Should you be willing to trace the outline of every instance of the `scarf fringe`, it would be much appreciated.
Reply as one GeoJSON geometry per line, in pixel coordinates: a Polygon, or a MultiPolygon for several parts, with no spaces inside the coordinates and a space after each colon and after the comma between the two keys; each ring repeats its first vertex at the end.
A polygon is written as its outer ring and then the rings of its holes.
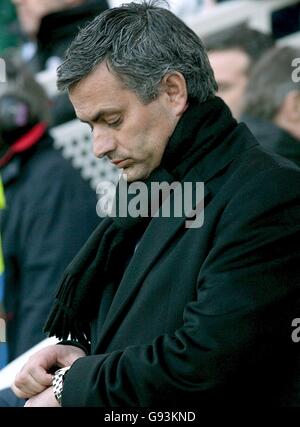
{"type": "Polygon", "coordinates": [[[55,303],[44,328],[44,332],[49,334],[49,336],[55,336],[59,339],[65,340],[70,338],[73,340],[78,341],[84,345],[89,345],[90,337],[90,326],[89,322],[84,322],[77,317],[75,311],[71,306],[76,290],[76,286],[77,279],[67,274],[62,281],[58,290],[55,303]]]}

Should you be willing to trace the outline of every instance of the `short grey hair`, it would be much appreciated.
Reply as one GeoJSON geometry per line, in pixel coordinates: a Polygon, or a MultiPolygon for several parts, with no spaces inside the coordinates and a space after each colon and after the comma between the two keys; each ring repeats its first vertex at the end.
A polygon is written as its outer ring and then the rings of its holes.
{"type": "Polygon", "coordinates": [[[252,71],[245,95],[245,104],[244,113],[250,116],[272,121],[279,111],[288,93],[294,90],[300,91],[300,86],[298,82],[293,82],[292,77],[293,70],[292,61],[296,58],[300,58],[300,49],[286,46],[284,47],[276,47],[270,50],[255,66],[252,71]]]}
{"type": "Polygon", "coordinates": [[[118,76],[125,86],[136,93],[139,98],[146,104],[158,96],[162,79],[165,75],[176,71],[182,73],[186,81],[189,98],[198,98],[201,103],[217,92],[217,85],[204,47],[199,37],[177,17],[167,9],[157,6],[157,1],[142,2],[144,3],[128,3],[116,8],[109,9],[98,16],[79,32],[67,51],[65,59],[58,69],[58,75],[57,86],[59,90],[65,90],[76,84],[94,70],[96,66],[105,61],[112,73],[118,76]]]}

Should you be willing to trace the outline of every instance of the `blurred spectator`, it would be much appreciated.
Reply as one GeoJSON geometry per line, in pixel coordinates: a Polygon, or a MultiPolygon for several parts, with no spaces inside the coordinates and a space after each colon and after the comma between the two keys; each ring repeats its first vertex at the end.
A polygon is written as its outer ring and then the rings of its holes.
{"type": "Polygon", "coordinates": [[[18,45],[18,38],[15,29],[13,28],[17,21],[16,16],[15,10],[10,0],[1,0],[0,26],[0,55],[8,48],[14,47],[18,45]]]}
{"type": "MultiPolygon", "coordinates": [[[[17,9],[18,16],[22,29],[30,39],[36,42],[37,49],[35,54],[30,62],[31,69],[35,72],[47,69],[55,70],[63,58],[67,48],[80,27],[104,10],[108,8],[107,0],[12,0],[17,9]]],[[[54,126],[76,118],[73,109],[66,95],[59,95],[54,101],[51,124],[54,126]]]]}
{"type": "Polygon", "coordinates": [[[292,62],[295,58],[300,58],[300,49],[289,47],[276,47],[266,54],[256,65],[252,72],[245,98],[245,109],[243,118],[262,146],[268,150],[273,151],[293,161],[300,166],[300,92],[299,81],[293,81],[292,76],[293,71],[292,62]]]}
{"type": "Polygon", "coordinates": [[[108,8],[107,0],[12,0],[17,9],[18,17],[22,28],[25,34],[37,43],[37,49],[34,61],[35,72],[49,68],[55,68],[62,59],[67,48],[80,27],[102,11],[108,8]]]}
{"type": "MultiPolygon", "coordinates": [[[[0,238],[0,323],[2,319],[4,320],[3,298],[4,282],[4,266],[2,250],[2,246],[1,235],[0,238]]],[[[0,370],[5,366],[7,357],[7,348],[6,343],[1,340],[2,335],[3,331],[2,332],[3,323],[2,325],[0,324],[0,370]]],[[[4,193],[3,188],[2,181],[0,178],[0,210],[4,208],[5,204],[4,193]]]]}
{"type": "Polygon", "coordinates": [[[100,220],[96,215],[96,196],[87,182],[82,179],[79,171],[74,169],[53,146],[53,142],[47,131],[48,101],[43,91],[21,64],[17,64],[6,57],[7,73],[7,83],[0,85],[0,172],[2,176],[6,200],[6,206],[1,216],[1,232],[5,265],[5,281],[4,298],[7,326],[8,360],[12,360],[43,339],[42,327],[52,302],[57,284],[64,269],[88,237],[100,220]]]}
{"type": "Polygon", "coordinates": [[[274,46],[274,42],[271,36],[256,30],[250,28],[245,24],[240,24],[214,34],[204,39],[204,43],[208,51],[210,62],[214,71],[215,77],[219,88],[218,95],[223,98],[231,110],[235,118],[239,118],[242,111],[244,94],[248,81],[250,71],[257,60],[269,49],[274,46]]]}

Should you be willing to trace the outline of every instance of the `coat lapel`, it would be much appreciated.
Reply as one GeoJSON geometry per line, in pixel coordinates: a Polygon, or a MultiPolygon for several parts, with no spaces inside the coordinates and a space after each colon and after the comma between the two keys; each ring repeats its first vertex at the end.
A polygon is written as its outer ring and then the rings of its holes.
{"type": "MultiPolygon", "coordinates": [[[[177,232],[185,228],[185,225],[188,218],[184,216],[180,217],[174,217],[168,218],[159,216],[153,218],[138,245],[134,254],[126,270],[109,310],[98,341],[101,348],[106,348],[106,339],[110,339],[110,332],[125,315],[135,298],[145,278],[153,266],[171,243],[177,232]]],[[[210,191],[206,185],[204,188],[204,197],[198,205],[202,208],[208,202],[210,191]]],[[[195,182],[196,175],[195,171],[191,171],[186,178],[185,182],[195,182]]],[[[162,205],[160,212],[164,209],[162,205]]],[[[167,199],[164,203],[168,203],[167,199]]]]}

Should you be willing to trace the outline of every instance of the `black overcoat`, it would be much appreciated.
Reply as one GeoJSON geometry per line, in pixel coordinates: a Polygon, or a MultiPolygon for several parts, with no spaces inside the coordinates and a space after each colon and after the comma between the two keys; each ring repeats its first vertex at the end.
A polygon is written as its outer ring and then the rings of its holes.
{"type": "Polygon", "coordinates": [[[292,341],[292,320],[300,316],[300,220],[300,171],[296,166],[279,156],[266,153],[258,144],[246,126],[240,123],[225,139],[217,144],[189,171],[184,181],[205,182],[205,220],[201,228],[185,228],[186,218],[153,218],[137,247],[114,297],[103,325],[93,329],[91,355],[76,361],[65,377],[62,406],[152,406],[203,407],[207,405],[279,405],[300,404],[297,395],[298,382],[296,374],[300,345],[292,341]]]}

